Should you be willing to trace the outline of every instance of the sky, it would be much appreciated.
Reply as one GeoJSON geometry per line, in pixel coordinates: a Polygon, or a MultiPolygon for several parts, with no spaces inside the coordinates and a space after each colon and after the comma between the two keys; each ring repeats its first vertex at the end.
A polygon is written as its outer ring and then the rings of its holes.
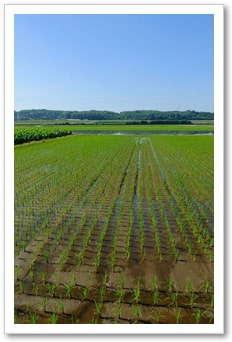
{"type": "Polygon", "coordinates": [[[60,14],[53,15],[49,14],[16,14],[14,28],[14,104],[15,110],[30,109],[79,110],[107,110],[119,112],[126,110],[152,109],[157,110],[179,110],[214,111],[214,24],[213,15],[184,14],[180,15],[143,14],[121,14],[117,15],[83,14],[66,15],[60,14]]]}

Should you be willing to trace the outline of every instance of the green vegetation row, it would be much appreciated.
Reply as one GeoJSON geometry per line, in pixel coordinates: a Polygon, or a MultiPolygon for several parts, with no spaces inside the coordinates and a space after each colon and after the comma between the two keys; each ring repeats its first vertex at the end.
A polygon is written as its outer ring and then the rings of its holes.
{"type": "Polygon", "coordinates": [[[42,140],[52,138],[64,136],[72,134],[73,133],[69,130],[60,128],[50,127],[32,127],[28,128],[15,128],[14,133],[14,143],[17,144],[21,144],[26,142],[42,140]]]}
{"type": "MultiPolygon", "coordinates": [[[[42,127],[49,127],[55,129],[60,129],[68,131],[84,131],[107,132],[135,132],[142,131],[147,133],[145,134],[149,134],[149,132],[164,131],[162,132],[168,131],[177,132],[181,131],[192,132],[203,132],[205,131],[210,132],[214,132],[214,126],[205,124],[199,125],[197,124],[187,125],[135,125],[137,126],[131,125],[112,125],[96,124],[98,125],[92,124],[73,124],[71,121],[69,125],[63,123],[56,125],[53,123],[46,122],[46,124],[42,127]]],[[[20,128],[18,127],[32,129],[37,126],[42,124],[41,121],[34,121],[33,119],[33,123],[29,125],[24,121],[19,125],[15,123],[15,128],[20,128]]]]}
{"type": "Polygon", "coordinates": [[[198,112],[193,110],[181,111],[169,111],[147,110],[141,110],[117,112],[96,110],[82,111],[64,111],[58,110],[36,109],[30,110],[23,110],[14,112],[14,120],[36,120],[41,119],[45,120],[66,119],[93,120],[172,120],[214,120],[214,113],[208,112],[198,112]]]}

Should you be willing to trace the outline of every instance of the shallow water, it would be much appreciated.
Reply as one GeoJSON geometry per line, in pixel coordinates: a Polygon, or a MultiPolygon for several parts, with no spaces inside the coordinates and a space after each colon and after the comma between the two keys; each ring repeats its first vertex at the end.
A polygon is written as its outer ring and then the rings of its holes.
{"type": "Polygon", "coordinates": [[[98,130],[100,131],[93,130],[95,131],[90,130],[82,131],[74,130],[76,131],[71,131],[75,134],[80,135],[111,135],[115,136],[140,135],[214,135],[214,133],[213,132],[205,131],[166,131],[168,130],[162,131],[117,131],[119,132],[111,131],[104,130],[102,131],[98,130]]]}

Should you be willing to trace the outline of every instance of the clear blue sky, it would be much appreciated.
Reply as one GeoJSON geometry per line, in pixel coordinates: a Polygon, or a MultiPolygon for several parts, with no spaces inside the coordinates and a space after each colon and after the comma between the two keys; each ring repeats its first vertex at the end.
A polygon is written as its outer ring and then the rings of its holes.
{"type": "Polygon", "coordinates": [[[99,15],[15,15],[15,110],[29,109],[90,110],[90,109],[119,111],[141,109],[213,111],[213,72],[214,56],[213,52],[214,30],[213,15],[99,15]]]}

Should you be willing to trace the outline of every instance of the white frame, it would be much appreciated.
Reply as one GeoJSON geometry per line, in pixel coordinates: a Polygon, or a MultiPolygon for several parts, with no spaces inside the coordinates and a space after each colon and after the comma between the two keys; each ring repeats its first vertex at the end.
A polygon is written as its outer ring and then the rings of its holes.
{"type": "Polygon", "coordinates": [[[223,252],[224,242],[224,112],[224,97],[224,59],[223,5],[5,5],[5,184],[7,185],[5,193],[5,333],[10,334],[144,334],[224,334],[224,256],[223,252]],[[214,114],[215,118],[214,143],[215,158],[214,162],[215,178],[214,182],[215,188],[214,199],[215,217],[215,256],[214,260],[215,300],[214,324],[192,324],[146,325],[125,325],[91,325],[87,324],[71,325],[53,325],[49,324],[35,325],[14,324],[14,253],[12,241],[14,241],[14,216],[13,212],[14,194],[14,143],[13,139],[14,123],[14,14],[145,14],[214,14],[214,114]]]}

